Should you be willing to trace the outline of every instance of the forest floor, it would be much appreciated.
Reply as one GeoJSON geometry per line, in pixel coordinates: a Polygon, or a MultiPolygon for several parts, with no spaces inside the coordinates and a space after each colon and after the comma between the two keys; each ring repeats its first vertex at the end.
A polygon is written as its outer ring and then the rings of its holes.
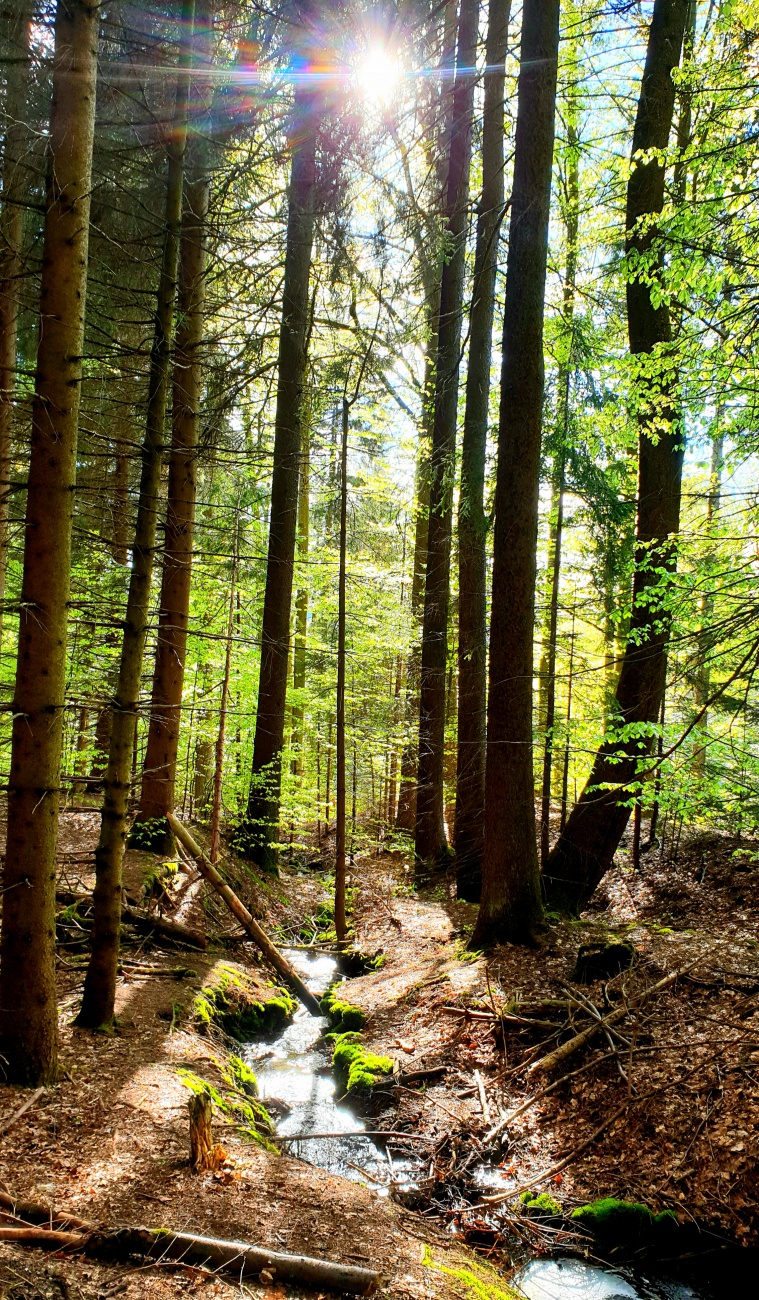
{"type": "MultiPolygon", "coordinates": [[[[206,953],[167,951],[144,941],[125,950],[118,990],[119,1031],[108,1037],[72,1028],[83,977],[83,960],[62,948],[59,961],[61,1077],[1,1138],[0,1183],[16,1195],[112,1225],[142,1223],[254,1242],[287,1252],[319,1255],[379,1269],[393,1298],[463,1297],[478,1294],[474,1247],[507,1273],[526,1251],[544,1251],[569,1238],[522,1213],[512,1194],[528,1184],[551,1193],[565,1211],[604,1195],[635,1201],[699,1222],[715,1240],[759,1244],[759,845],[711,835],[682,840],[675,861],[648,853],[640,873],[632,873],[624,850],[589,912],[577,923],[552,923],[541,948],[500,947],[484,958],[465,949],[476,909],[454,900],[451,881],[414,893],[409,858],[399,851],[360,855],[351,871],[357,947],[386,954],[383,968],[343,984],[340,995],[368,1013],[364,1039],[369,1049],[395,1058],[402,1075],[442,1067],[424,1080],[393,1078],[371,1099],[372,1126],[413,1133],[425,1161],[417,1190],[388,1196],[383,1188],[341,1178],[286,1154],[276,1156],[217,1123],[229,1159],[217,1173],[195,1174],[188,1165],[186,1069],[218,1086],[226,1046],[193,1019],[193,999],[221,959],[256,964],[228,915],[203,905],[201,888],[186,875],[170,886],[183,921],[205,925],[212,940],[206,953]],[[568,1036],[567,1018],[580,1017],[583,996],[602,1009],[619,1007],[675,970],[684,976],[636,1007],[631,1005],[616,1034],[598,1035],[566,1063],[567,1079],[543,1097],[536,1096],[555,1076],[531,1076],[527,1067],[568,1036]],[[634,946],[633,966],[605,983],[582,985],[572,979],[579,946],[622,938],[634,946]],[[501,1146],[485,1141],[488,1129],[526,1103],[501,1146]],[[489,1009],[506,1007],[511,1019],[496,1021],[489,1009]],[[507,1194],[512,1198],[496,1205],[485,1198],[507,1194]]],[[[0,1294],[18,1300],[172,1296],[198,1288],[221,1296],[241,1286],[167,1262],[138,1268],[45,1256],[1,1245],[0,1294]]],[[[233,874],[250,907],[284,945],[329,897],[321,873],[284,866],[280,881],[233,874]]],[[[60,882],[75,891],[87,886],[99,815],[88,810],[61,815],[60,882]]],[[[137,899],[156,862],[144,854],[127,854],[126,891],[137,899]]],[[[26,1095],[0,1086],[0,1131],[26,1095]]],[[[254,1294],[283,1296],[277,1282],[249,1288],[254,1294]]]]}

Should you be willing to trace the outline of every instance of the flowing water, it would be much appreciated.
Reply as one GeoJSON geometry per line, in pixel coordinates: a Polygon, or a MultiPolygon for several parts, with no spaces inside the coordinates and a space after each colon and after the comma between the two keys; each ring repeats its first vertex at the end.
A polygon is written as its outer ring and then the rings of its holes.
{"type": "MultiPolygon", "coordinates": [[[[326,1018],[316,1018],[300,1006],[292,1022],[274,1043],[250,1043],[242,1054],[257,1076],[262,1102],[273,1098],[291,1109],[277,1124],[277,1134],[331,1134],[340,1136],[307,1138],[287,1144],[286,1151],[331,1172],[358,1181],[368,1181],[382,1194],[388,1194],[390,1186],[408,1186],[414,1167],[406,1156],[393,1155],[391,1143],[386,1151],[364,1134],[367,1126],[338,1094],[337,1084],[331,1070],[331,1046],[320,1041],[328,1027],[326,1018]]],[[[337,961],[328,955],[284,949],[284,953],[311,991],[319,995],[338,980],[337,961]]]]}
{"type": "MultiPolygon", "coordinates": [[[[326,1018],[316,1018],[299,1006],[292,1022],[273,1043],[250,1043],[242,1053],[257,1075],[262,1102],[271,1101],[279,1135],[321,1135],[287,1144],[289,1153],[343,1177],[372,1184],[381,1195],[388,1195],[391,1187],[410,1190],[421,1173],[420,1165],[407,1155],[393,1154],[391,1141],[381,1147],[365,1134],[367,1126],[340,1096],[331,1069],[331,1048],[321,1040],[328,1027],[326,1018]]],[[[575,1257],[530,1260],[510,1282],[528,1300],[700,1300],[704,1293],[665,1278],[650,1277],[641,1269],[625,1276],[575,1257]]],[[[284,949],[285,954],[311,990],[319,995],[339,979],[337,961],[329,955],[284,949]]],[[[482,1170],[481,1183],[502,1177],[498,1170],[482,1170]]],[[[736,1292],[730,1287],[730,1300],[736,1292]]]]}

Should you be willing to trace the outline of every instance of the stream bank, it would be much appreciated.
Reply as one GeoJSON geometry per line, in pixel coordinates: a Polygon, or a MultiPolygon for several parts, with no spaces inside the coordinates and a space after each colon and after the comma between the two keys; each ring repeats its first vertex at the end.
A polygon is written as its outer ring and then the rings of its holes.
{"type": "MultiPolygon", "coordinates": [[[[15,1192],[109,1222],[143,1222],[261,1242],[273,1248],[375,1264],[388,1276],[388,1296],[421,1297],[497,1297],[526,1254],[577,1246],[524,1214],[515,1200],[494,1207],[483,1200],[536,1179],[535,1191],[549,1191],[565,1213],[604,1194],[697,1218],[723,1241],[756,1242],[757,1052],[751,987],[759,991],[756,884],[750,851],[735,845],[698,843],[675,865],[634,878],[620,866],[609,881],[601,909],[574,925],[553,925],[547,946],[538,952],[506,947],[484,957],[465,951],[474,909],[453,899],[444,883],[418,896],[411,891],[408,859],[397,853],[362,859],[354,869],[354,923],[359,947],[386,955],[384,967],[343,983],[340,994],[365,1013],[364,1041],[372,1052],[393,1058],[406,1079],[390,1078],[372,1092],[370,1114],[349,1109],[345,1124],[407,1132],[425,1153],[425,1186],[389,1190],[364,1175],[390,1182],[388,1165],[366,1148],[351,1173],[320,1166],[304,1141],[295,1153],[276,1154],[251,1142],[229,1116],[219,1115],[215,1126],[230,1158],[216,1174],[194,1175],[187,1167],[186,1070],[221,1088],[228,1054],[194,1019],[193,1001],[224,964],[241,963],[266,984],[270,975],[229,929],[228,917],[203,900],[188,879],[177,881],[182,920],[211,926],[209,952],[173,954],[146,944],[125,952],[118,988],[119,1032],[107,1038],[76,1031],[71,1024],[81,990],[83,962],[74,949],[62,951],[59,971],[63,1073],[60,1082],[10,1129],[0,1151],[0,1179],[15,1192]],[[626,1025],[634,1050],[619,1062],[597,1047],[577,1065],[592,1067],[541,1100],[524,1063],[550,1032],[516,1024],[500,1039],[489,1020],[470,1013],[494,1003],[515,1010],[557,996],[571,978],[579,946],[614,935],[635,946],[632,980],[647,984],[700,956],[701,964],[626,1025]],[[507,1142],[491,1163],[490,1186],[470,1186],[469,1155],[487,1131],[482,1095],[492,1124],[502,1115],[530,1104],[508,1127],[507,1142]],[[653,1087],[661,1091],[644,1107],[626,1104],[653,1087]],[[585,1142],[615,1111],[619,1115],[595,1141],[585,1142]],[[484,1273],[483,1252],[499,1264],[499,1274],[484,1273]],[[541,1176],[569,1156],[561,1174],[541,1176]]],[[[172,1295],[199,1282],[161,1269],[138,1273],[68,1260],[39,1261],[3,1246],[1,1265],[27,1279],[23,1295],[92,1297],[103,1294],[172,1295]]],[[[294,942],[329,895],[316,873],[284,868],[282,881],[236,875],[247,906],[284,945],[294,942]]],[[[84,860],[97,832],[97,814],[63,815],[67,882],[74,891],[92,887],[84,860]]],[[[146,855],[127,855],[127,885],[137,899],[146,855]]],[[[276,1060],[271,1042],[255,1065],[265,1091],[276,1060]]],[[[21,1099],[14,1089],[0,1088],[0,1119],[15,1113],[21,1099]]],[[[319,1088],[309,1079],[303,1104],[321,1104],[319,1088]]],[[[203,1284],[224,1293],[228,1284],[216,1278],[203,1284]]],[[[584,991],[602,1002],[603,988],[591,985],[584,991]]],[[[315,1048],[322,1069],[330,1065],[325,1049],[315,1048]]],[[[731,1300],[741,1286],[725,1275],[731,1300]]],[[[312,1079],[334,1081],[317,1066],[312,1079]]]]}

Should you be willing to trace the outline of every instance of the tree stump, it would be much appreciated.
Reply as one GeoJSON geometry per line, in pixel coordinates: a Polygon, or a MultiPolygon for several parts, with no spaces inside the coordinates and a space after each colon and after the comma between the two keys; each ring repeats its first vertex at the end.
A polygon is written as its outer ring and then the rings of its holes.
{"type": "Polygon", "coordinates": [[[195,1171],[217,1170],[226,1158],[226,1150],[219,1144],[214,1144],[211,1126],[213,1109],[210,1097],[205,1094],[192,1096],[188,1103],[190,1127],[190,1164],[195,1171]]]}

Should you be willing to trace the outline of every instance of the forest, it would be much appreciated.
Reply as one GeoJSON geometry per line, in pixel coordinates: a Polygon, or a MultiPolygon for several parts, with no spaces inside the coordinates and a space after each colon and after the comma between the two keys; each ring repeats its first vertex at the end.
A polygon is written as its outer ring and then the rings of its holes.
{"type": "Polygon", "coordinates": [[[755,1283],[759,1237],[759,493],[759,2],[745,0],[0,0],[0,1300],[159,1300],[196,1287],[250,1296],[380,1292],[395,1300],[720,1300],[755,1283]]]}

